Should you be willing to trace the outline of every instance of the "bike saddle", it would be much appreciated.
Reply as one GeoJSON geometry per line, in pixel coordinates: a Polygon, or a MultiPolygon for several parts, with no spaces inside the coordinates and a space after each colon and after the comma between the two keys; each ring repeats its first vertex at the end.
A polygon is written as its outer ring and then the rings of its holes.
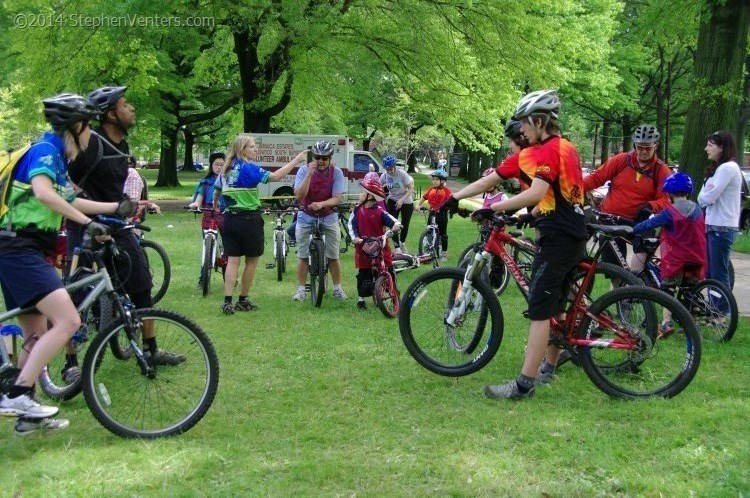
{"type": "Polygon", "coordinates": [[[633,235],[633,231],[632,227],[624,225],[607,225],[591,224],[587,224],[588,228],[594,231],[603,233],[607,235],[614,236],[628,236],[628,237],[633,235]]]}

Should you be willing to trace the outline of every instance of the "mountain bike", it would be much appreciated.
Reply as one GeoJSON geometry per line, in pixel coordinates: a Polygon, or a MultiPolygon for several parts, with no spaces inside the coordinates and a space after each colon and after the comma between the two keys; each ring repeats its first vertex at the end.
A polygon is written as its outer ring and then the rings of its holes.
{"type": "MultiPolygon", "coordinates": [[[[82,382],[85,400],[94,417],[108,430],[120,436],[149,439],[180,434],[188,430],[201,420],[211,406],[218,387],[219,367],[217,355],[209,338],[199,326],[185,317],[171,311],[152,309],[131,310],[124,306],[121,296],[117,294],[105,266],[101,249],[92,249],[90,235],[85,234],[81,250],[90,254],[99,270],[86,272],[64,288],[74,297],[79,312],[84,313],[101,297],[109,299],[116,310],[114,321],[103,331],[92,338],[83,362],[82,382]],[[154,331],[161,346],[187,356],[185,361],[175,366],[161,366],[154,363],[154,353],[141,340],[144,324],[154,331]],[[126,345],[129,352],[126,358],[120,358],[112,352],[111,345],[113,341],[126,345]]],[[[12,385],[18,372],[14,368],[4,342],[0,340],[0,378],[2,387],[12,385]]],[[[31,307],[23,309],[19,308],[0,314],[0,323],[35,310],[31,307]]],[[[98,217],[96,221],[108,223],[107,218],[98,217]]]]}
{"type": "MultiPolygon", "coordinates": [[[[704,279],[696,282],[697,279],[685,279],[681,284],[670,290],[676,297],[692,314],[704,340],[723,342],[730,341],[737,329],[739,313],[737,302],[732,290],[723,283],[714,279],[704,279]]],[[[646,254],[646,262],[643,269],[638,273],[638,277],[648,286],[659,289],[664,289],[660,271],[660,257],[656,254],[660,245],[660,238],[650,237],[642,239],[641,247],[646,254]]],[[[595,213],[598,219],[611,223],[623,223],[618,230],[622,234],[618,238],[632,245],[632,220],[604,213],[595,213]]],[[[603,243],[608,245],[621,265],[627,265],[625,256],[612,238],[603,243]]],[[[733,274],[733,266],[730,273],[733,274]]]]}
{"type": "MultiPolygon", "coordinates": [[[[483,277],[490,285],[498,296],[505,290],[510,280],[510,275],[506,266],[498,258],[493,258],[488,266],[483,273],[483,277]]],[[[458,267],[463,269],[467,268],[477,253],[481,252],[491,232],[491,227],[487,221],[481,223],[477,223],[479,234],[478,240],[465,248],[460,254],[458,258],[458,267]]],[[[511,232],[516,237],[522,237],[522,232],[511,232]]]]}
{"type": "MultiPolygon", "coordinates": [[[[640,285],[631,285],[609,290],[611,278],[624,270],[586,257],[568,278],[569,290],[565,295],[565,314],[551,320],[550,342],[557,347],[576,352],[586,374],[597,387],[610,396],[629,399],[655,396],[670,397],[679,393],[691,382],[700,364],[701,337],[687,309],[666,293],[640,285]],[[665,308],[671,311],[677,332],[666,339],[657,339],[660,322],[659,313],[665,308]],[[599,298],[592,294],[592,288],[607,288],[599,298]]],[[[482,270],[490,262],[490,255],[500,258],[508,268],[523,295],[528,299],[529,282],[506,248],[518,244],[515,237],[501,230],[505,225],[518,223],[516,218],[494,214],[491,210],[478,210],[473,216],[491,220],[493,229],[483,250],[464,271],[457,268],[438,268],[418,277],[402,297],[399,325],[402,339],[410,354],[425,368],[440,375],[459,376],[471,374],[486,366],[498,350],[502,339],[504,324],[502,307],[493,290],[481,277],[482,270]]]]}
{"type": "Polygon", "coordinates": [[[364,237],[361,246],[364,254],[372,260],[373,299],[376,305],[381,311],[386,318],[394,318],[398,315],[400,304],[399,292],[397,288],[395,279],[386,266],[383,252],[387,244],[387,239],[391,237],[395,233],[391,230],[387,230],[382,236],[376,237],[364,237]]]}
{"type": "MultiPolygon", "coordinates": [[[[207,219],[207,226],[202,231],[203,235],[201,256],[200,259],[201,264],[200,271],[199,283],[203,296],[207,296],[210,291],[212,272],[220,272],[223,281],[227,264],[227,258],[224,252],[223,243],[219,228],[219,222],[215,216],[209,216],[207,219]]],[[[200,208],[192,209],[186,205],[184,209],[190,209],[194,214],[201,213],[215,213],[211,208],[200,208]]]]}
{"type": "Polygon", "coordinates": [[[426,228],[419,237],[418,250],[418,254],[423,254],[427,253],[431,254],[434,267],[438,267],[439,263],[441,247],[440,242],[440,235],[436,220],[436,216],[439,211],[432,209],[420,209],[421,212],[425,213],[426,219],[426,228]]]}
{"type": "Polygon", "coordinates": [[[309,254],[308,261],[309,265],[310,291],[311,300],[314,307],[321,307],[323,295],[325,293],[326,281],[326,276],[328,269],[327,259],[325,255],[325,235],[320,231],[321,218],[314,218],[313,230],[309,244],[309,254]]]}
{"type": "Polygon", "coordinates": [[[349,247],[353,245],[352,238],[350,234],[348,225],[349,217],[353,208],[351,205],[339,205],[337,208],[338,217],[341,229],[341,242],[339,250],[340,254],[346,253],[349,247]]]}
{"type": "Polygon", "coordinates": [[[147,266],[152,279],[153,286],[152,291],[152,305],[157,304],[165,295],[169,287],[171,280],[171,264],[166,251],[161,245],[154,241],[149,239],[145,239],[142,232],[138,236],[139,243],[144,255],[147,266]]]}
{"type": "Polygon", "coordinates": [[[289,245],[287,239],[287,232],[285,226],[285,217],[288,215],[293,215],[295,211],[292,209],[286,209],[284,210],[265,210],[263,214],[276,214],[276,219],[274,224],[273,251],[274,262],[266,264],[266,269],[271,269],[276,268],[277,277],[277,281],[282,281],[286,268],[286,259],[289,249],[289,245]]]}

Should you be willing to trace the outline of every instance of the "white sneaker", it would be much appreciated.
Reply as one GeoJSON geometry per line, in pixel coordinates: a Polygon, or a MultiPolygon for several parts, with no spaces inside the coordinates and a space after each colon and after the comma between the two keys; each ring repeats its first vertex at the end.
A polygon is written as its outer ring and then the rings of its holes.
{"type": "Polygon", "coordinates": [[[298,301],[304,301],[306,298],[306,293],[304,289],[298,289],[297,291],[292,298],[293,300],[298,301]]]}
{"type": "Polygon", "coordinates": [[[448,256],[447,252],[443,252],[440,256],[440,261],[443,262],[447,262],[448,260],[448,256]]]}
{"type": "Polygon", "coordinates": [[[334,298],[338,300],[343,301],[348,299],[348,297],[344,291],[340,288],[336,289],[334,289],[332,294],[334,298]]]}
{"type": "Polygon", "coordinates": [[[25,417],[21,417],[16,421],[15,428],[15,434],[18,436],[26,436],[40,431],[47,432],[51,432],[61,430],[67,428],[70,424],[68,419],[54,419],[50,418],[32,419],[25,417]]]}
{"type": "Polygon", "coordinates": [[[403,251],[401,247],[399,246],[397,247],[395,247],[393,253],[396,254],[403,254],[403,251]]]}
{"type": "Polygon", "coordinates": [[[28,395],[22,395],[15,398],[10,398],[3,394],[0,400],[0,412],[4,415],[13,415],[24,416],[30,418],[47,418],[56,415],[60,409],[56,407],[42,405],[34,400],[28,395]]]}

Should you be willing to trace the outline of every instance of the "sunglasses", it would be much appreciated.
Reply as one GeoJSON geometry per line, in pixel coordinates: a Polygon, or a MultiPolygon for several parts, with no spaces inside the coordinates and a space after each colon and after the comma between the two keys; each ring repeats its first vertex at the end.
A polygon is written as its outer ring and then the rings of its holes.
{"type": "Polygon", "coordinates": [[[651,150],[655,148],[657,144],[653,144],[649,145],[636,145],[636,149],[639,150],[646,151],[651,150]]]}
{"type": "Polygon", "coordinates": [[[312,157],[316,160],[329,160],[330,158],[329,156],[325,156],[315,155],[312,157]]]}

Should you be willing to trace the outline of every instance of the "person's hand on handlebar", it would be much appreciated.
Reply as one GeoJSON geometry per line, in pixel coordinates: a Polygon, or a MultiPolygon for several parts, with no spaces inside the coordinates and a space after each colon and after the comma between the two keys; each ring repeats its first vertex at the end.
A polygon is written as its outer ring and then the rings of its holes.
{"type": "Polygon", "coordinates": [[[446,212],[452,215],[457,213],[459,208],[459,200],[452,195],[442,203],[437,209],[441,212],[446,212]]]}
{"type": "Polygon", "coordinates": [[[105,242],[111,239],[111,237],[109,234],[109,227],[103,224],[99,223],[95,221],[91,221],[84,226],[89,236],[95,240],[99,243],[105,242]]]}
{"type": "Polygon", "coordinates": [[[530,213],[525,213],[518,216],[516,226],[518,229],[522,229],[528,226],[532,227],[535,226],[535,216],[530,213]]]}
{"type": "Polygon", "coordinates": [[[133,216],[138,212],[141,202],[137,200],[133,200],[127,197],[119,202],[115,212],[115,214],[124,218],[129,218],[133,216]]]}

